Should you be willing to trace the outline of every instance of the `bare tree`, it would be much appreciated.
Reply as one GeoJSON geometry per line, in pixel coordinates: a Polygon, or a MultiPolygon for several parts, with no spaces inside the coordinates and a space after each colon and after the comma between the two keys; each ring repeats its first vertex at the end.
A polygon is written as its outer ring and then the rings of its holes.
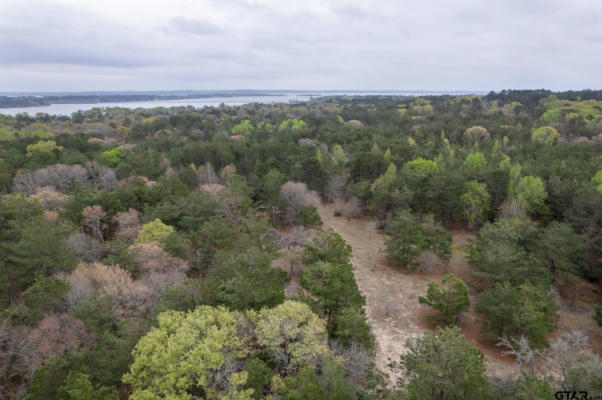
{"type": "Polygon", "coordinates": [[[220,184],[221,182],[220,178],[216,173],[211,163],[207,162],[206,164],[198,168],[198,180],[200,185],[209,184],[220,184]]]}
{"type": "Polygon", "coordinates": [[[519,200],[515,198],[511,198],[506,200],[500,207],[500,214],[501,218],[507,219],[518,218],[522,218],[526,215],[526,211],[523,205],[519,200]]]}
{"type": "Polygon", "coordinates": [[[155,242],[154,242],[135,245],[130,248],[134,255],[133,261],[136,268],[136,273],[141,275],[145,273],[156,272],[165,272],[174,271],[179,273],[183,273],[190,269],[188,265],[185,261],[172,256],[166,252],[155,242]]]}
{"type": "Polygon", "coordinates": [[[506,348],[505,354],[512,355],[515,359],[519,368],[519,370],[522,376],[534,376],[538,372],[545,376],[545,373],[541,365],[541,358],[542,354],[539,350],[535,350],[530,347],[529,340],[524,336],[520,336],[518,339],[514,338],[501,337],[496,345],[502,347],[506,348]]]}
{"type": "Polygon", "coordinates": [[[242,216],[241,207],[243,201],[243,197],[239,194],[233,192],[229,190],[222,190],[217,193],[219,208],[219,213],[234,226],[238,226],[240,222],[242,216]]]}
{"type": "Polygon", "coordinates": [[[17,172],[14,181],[14,191],[35,194],[37,187],[54,186],[58,192],[65,192],[75,186],[85,186],[96,185],[104,189],[112,188],[116,182],[115,173],[113,169],[103,166],[95,162],[88,162],[84,166],[78,165],[55,164],[47,167],[31,171],[27,171],[21,170],[17,172]]]}
{"type": "Polygon", "coordinates": [[[290,247],[303,246],[310,242],[315,234],[316,231],[313,229],[307,229],[303,226],[295,226],[292,232],[288,234],[279,232],[275,230],[273,231],[274,237],[273,244],[280,248],[286,248],[290,247]]]}
{"type": "Polygon", "coordinates": [[[95,185],[102,189],[110,189],[114,187],[117,181],[115,172],[113,169],[100,164],[94,161],[84,163],[84,168],[86,169],[88,182],[91,185],[95,185]]]}
{"type": "Polygon", "coordinates": [[[70,284],[70,288],[66,295],[67,300],[71,309],[75,309],[80,302],[95,294],[100,297],[107,296],[111,299],[113,317],[118,321],[126,318],[144,316],[153,308],[158,296],[144,281],[132,279],[130,273],[116,266],[110,266],[98,263],[88,265],[82,263],[65,279],[70,284]]]}
{"type": "Polygon", "coordinates": [[[102,243],[81,232],[71,234],[65,241],[65,244],[72,252],[76,257],[86,262],[93,262],[98,261],[104,256],[104,247],[102,243]]]}
{"type": "Polygon", "coordinates": [[[319,197],[317,193],[309,190],[308,189],[305,183],[295,182],[289,181],[284,184],[281,189],[281,196],[287,203],[287,211],[285,214],[285,223],[292,223],[296,220],[298,212],[304,207],[309,205],[313,205],[317,206],[319,203],[319,197]]]}
{"type": "Polygon", "coordinates": [[[23,356],[28,348],[27,335],[28,335],[26,327],[18,327],[12,326],[6,321],[2,320],[0,323],[0,398],[7,399],[13,396],[20,398],[26,390],[27,386],[27,378],[30,372],[30,367],[23,356]]]}
{"type": "Polygon", "coordinates": [[[47,211],[55,210],[62,207],[69,200],[69,196],[63,194],[56,191],[56,189],[52,186],[45,186],[36,188],[36,194],[31,197],[39,202],[43,209],[47,211]]]}
{"type": "Polygon", "coordinates": [[[335,340],[331,340],[329,345],[335,355],[342,356],[347,374],[347,375],[357,387],[361,386],[364,381],[366,374],[368,365],[371,361],[371,356],[360,344],[353,342],[346,346],[335,340]]]}
{"type": "Polygon", "coordinates": [[[342,199],[344,194],[346,182],[346,178],[341,175],[332,175],[328,180],[326,184],[325,191],[326,199],[330,202],[334,202],[338,204],[342,199]]]}
{"type": "Polygon", "coordinates": [[[54,355],[61,355],[66,353],[73,349],[77,349],[91,347],[96,341],[96,336],[90,332],[84,322],[75,318],[68,314],[64,313],[60,314],[52,314],[48,315],[41,320],[38,325],[27,337],[27,341],[28,351],[24,355],[32,373],[54,355]]]}
{"type": "Polygon", "coordinates": [[[141,228],[141,224],[139,218],[138,213],[135,209],[131,208],[126,212],[117,213],[113,218],[113,221],[117,227],[115,234],[118,238],[127,240],[131,240],[135,239],[138,235],[138,233],[141,228]]]}
{"type": "Polygon", "coordinates": [[[551,343],[546,355],[559,370],[563,381],[566,381],[569,372],[574,365],[587,354],[587,349],[589,345],[588,337],[580,331],[572,331],[563,334],[551,343]]]}
{"type": "Polygon", "coordinates": [[[420,255],[418,259],[418,266],[417,270],[424,274],[432,273],[438,264],[440,260],[438,256],[434,252],[427,250],[420,255]]]}
{"type": "Polygon", "coordinates": [[[101,242],[104,242],[104,231],[108,228],[105,222],[108,214],[104,211],[100,205],[86,206],[82,211],[82,222],[85,228],[86,228],[92,233],[93,237],[101,242]]]}
{"type": "Polygon", "coordinates": [[[352,196],[351,201],[351,205],[350,216],[353,218],[361,218],[363,215],[364,210],[364,206],[363,201],[359,198],[355,196],[352,196]]]}

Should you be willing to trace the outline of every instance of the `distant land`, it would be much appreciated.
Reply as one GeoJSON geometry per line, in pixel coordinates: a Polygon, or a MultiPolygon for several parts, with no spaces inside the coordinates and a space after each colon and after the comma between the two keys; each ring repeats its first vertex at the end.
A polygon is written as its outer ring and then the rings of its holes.
{"type": "Polygon", "coordinates": [[[458,90],[448,91],[410,90],[272,90],[215,90],[211,91],[193,90],[145,91],[95,91],[73,92],[0,92],[0,108],[36,107],[47,106],[54,104],[87,104],[121,102],[156,101],[212,98],[217,97],[246,97],[269,96],[285,96],[293,94],[300,96],[349,95],[433,95],[484,94],[488,93],[484,91],[458,90]]]}

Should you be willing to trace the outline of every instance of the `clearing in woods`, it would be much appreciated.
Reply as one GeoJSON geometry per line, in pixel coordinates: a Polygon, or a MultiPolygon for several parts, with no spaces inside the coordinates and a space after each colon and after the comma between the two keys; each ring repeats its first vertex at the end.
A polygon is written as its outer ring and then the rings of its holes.
{"type": "MultiPolygon", "coordinates": [[[[400,374],[391,373],[388,365],[392,362],[398,362],[401,354],[405,352],[405,342],[419,337],[426,330],[434,330],[425,318],[433,311],[427,306],[418,304],[418,296],[425,296],[429,281],[440,281],[444,273],[450,272],[467,282],[470,276],[464,249],[469,239],[475,237],[474,233],[458,230],[452,230],[453,243],[452,248],[452,258],[449,264],[438,271],[430,274],[411,273],[388,266],[383,250],[386,235],[377,232],[374,221],[367,219],[349,219],[344,216],[334,217],[335,204],[322,204],[317,207],[324,224],[324,229],[333,228],[352,248],[352,262],[354,266],[354,274],[359,287],[366,298],[366,312],[375,338],[376,366],[381,370],[391,375],[391,385],[395,386],[400,374]]],[[[548,336],[548,342],[566,332],[579,330],[588,335],[592,351],[598,355],[602,353],[602,331],[592,318],[593,312],[591,305],[597,301],[599,290],[596,285],[580,280],[576,284],[580,288],[576,307],[569,307],[570,298],[574,289],[561,287],[560,292],[566,291],[563,298],[558,297],[559,311],[559,319],[556,330],[548,336]]],[[[491,378],[506,379],[518,376],[519,372],[511,356],[504,354],[503,349],[495,346],[495,342],[481,338],[473,306],[476,300],[471,294],[471,306],[469,312],[462,314],[459,325],[467,339],[471,340],[484,354],[487,367],[487,375],[491,378]]]]}
{"type": "MultiPolygon", "coordinates": [[[[366,219],[353,219],[349,220],[345,217],[334,217],[335,204],[322,204],[317,208],[324,223],[324,229],[333,228],[353,249],[352,261],[356,280],[366,299],[366,311],[375,339],[376,365],[380,370],[391,374],[391,384],[395,385],[399,374],[392,374],[388,366],[391,361],[397,362],[405,350],[405,342],[421,336],[425,330],[432,328],[425,319],[430,312],[430,307],[418,304],[418,296],[426,294],[428,283],[434,280],[439,282],[442,276],[441,272],[425,275],[417,273],[408,273],[388,266],[383,252],[385,235],[377,232],[374,221],[366,219]]],[[[459,324],[468,338],[474,341],[476,346],[485,353],[488,375],[492,377],[506,378],[513,375],[517,372],[513,365],[513,360],[496,347],[484,345],[473,339],[479,334],[472,316],[468,313],[459,324]]],[[[454,235],[453,257],[447,270],[461,276],[460,265],[465,263],[462,249],[471,234],[461,232],[454,235]]]]}

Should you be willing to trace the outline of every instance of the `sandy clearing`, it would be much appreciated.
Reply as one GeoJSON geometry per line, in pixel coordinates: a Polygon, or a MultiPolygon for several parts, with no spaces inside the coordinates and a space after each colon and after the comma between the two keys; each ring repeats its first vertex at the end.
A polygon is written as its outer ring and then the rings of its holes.
{"type": "MultiPolygon", "coordinates": [[[[403,377],[398,373],[392,373],[388,365],[392,361],[397,362],[402,354],[406,351],[405,343],[420,336],[427,330],[432,328],[425,320],[430,311],[429,307],[418,304],[418,296],[425,294],[429,282],[433,280],[440,281],[442,273],[426,275],[415,273],[408,273],[389,267],[383,254],[385,235],[377,232],[374,221],[367,219],[355,219],[349,220],[345,217],[334,217],[335,204],[321,204],[318,209],[324,223],[324,229],[333,228],[353,249],[352,259],[355,277],[362,292],[366,298],[366,311],[375,339],[375,360],[377,368],[391,375],[391,386],[395,386],[398,379],[403,377]]],[[[469,339],[474,341],[476,346],[484,352],[487,366],[488,377],[507,378],[517,373],[510,357],[504,356],[501,350],[476,341],[478,330],[471,314],[467,314],[462,320],[461,326],[469,339]]],[[[454,272],[463,272],[461,267],[464,262],[463,248],[466,244],[469,233],[455,232],[454,237],[454,255],[448,269],[454,272]]]]}

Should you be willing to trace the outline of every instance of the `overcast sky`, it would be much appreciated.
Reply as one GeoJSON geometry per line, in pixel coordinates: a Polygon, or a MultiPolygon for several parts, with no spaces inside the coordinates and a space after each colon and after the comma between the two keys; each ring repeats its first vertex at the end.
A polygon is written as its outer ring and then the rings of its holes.
{"type": "Polygon", "coordinates": [[[602,89],[602,0],[376,0],[372,1],[300,0],[0,0],[0,91],[166,90],[171,89],[355,89],[499,90],[503,88],[602,89]]]}

